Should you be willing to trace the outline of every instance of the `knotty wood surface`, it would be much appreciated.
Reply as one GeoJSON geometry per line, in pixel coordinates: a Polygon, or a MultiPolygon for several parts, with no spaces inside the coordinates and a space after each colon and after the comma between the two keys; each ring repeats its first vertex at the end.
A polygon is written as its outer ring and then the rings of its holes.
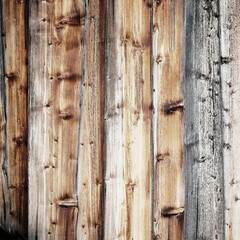
{"type": "Polygon", "coordinates": [[[223,148],[225,147],[222,132],[223,128],[222,111],[223,111],[222,98],[225,94],[221,87],[221,70],[223,63],[221,54],[220,40],[221,26],[220,21],[221,13],[219,7],[219,1],[185,1],[185,68],[185,79],[184,83],[185,87],[185,129],[186,163],[186,199],[185,230],[185,239],[224,239],[224,212],[225,208],[224,203],[223,148]]]}
{"type": "Polygon", "coordinates": [[[104,234],[105,239],[148,239],[151,235],[152,207],[152,172],[151,119],[152,115],[151,92],[151,27],[151,12],[150,1],[135,1],[107,1],[107,39],[106,52],[107,56],[106,89],[106,111],[105,115],[106,139],[106,159],[105,186],[106,190],[105,201],[105,217],[104,221],[105,225],[104,234]]]}
{"type": "Polygon", "coordinates": [[[192,1],[186,0],[87,1],[65,0],[0,0],[0,74],[1,78],[0,85],[0,226],[15,239],[217,239],[238,239],[239,233],[239,132],[239,92],[239,3],[235,0],[192,1]]]}
{"type": "Polygon", "coordinates": [[[4,1],[0,2],[1,28],[1,39],[0,43],[1,61],[0,71],[1,79],[1,103],[0,118],[1,122],[0,135],[0,147],[1,151],[0,158],[1,167],[0,180],[1,191],[0,204],[0,225],[11,233],[16,239],[20,236],[24,236],[27,234],[28,204],[28,172],[27,163],[28,119],[27,114],[28,110],[27,106],[28,78],[27,68],[28,62],[28,9],[28,1],[4,1]]]}
{"type": "Polygon", "coordinates": [[[153,121],[154,166],[154,217],[153,222],[155,239],[183,239],[184,207],[185,165],[183,147],[183,111],[184,105],[182,84],[183,74],[183,1],[178,0],[174,1],[165,1],[160,4],[155,0],[153,7],[153,32],[152,36],[153,40],[153,104],[154,108],[153,121]]]}

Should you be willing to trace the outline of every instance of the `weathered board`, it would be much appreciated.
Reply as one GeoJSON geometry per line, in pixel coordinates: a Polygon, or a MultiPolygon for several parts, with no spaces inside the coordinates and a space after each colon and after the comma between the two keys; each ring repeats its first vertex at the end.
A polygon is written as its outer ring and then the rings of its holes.
{"type": "Polygon", "coordinates": [[[103,229],[103,177],[104,155],[104,104],[105,96],[104,92],[105,86],[104,42],[105,32],[105,6],[97,2],[73,1],[67,0],[63,1],[30,1],[30,64],[29,73],[30,77],[29,132],[29,239],[102,239],[103,229]]]}
{"type": "Polygon", "coordinates": [[[10,233],[14,239],[173,239],[236,239],[240,236],[239,224],[240,202],[239,186],[240,182],[239,145],[239,89],[240,48],[238,42],[240,31],[240,1],[220,0],[139,0],[133,1],[87,0],[0,0],[0,165],[0,239],[10,233]]]}
{"type": "Polygon", "coordinates": [[[100,1],[86,1],[84,6],[85,24],[83,36],[83,43],[84,51],[82,57],[82,80],[80,100],[80,107],[81,109],[80,116],[78,152],[77,183],[77,192],[79,209],[76,230],[77,231],[76,238],[85,240],[92,239],[103,239],[103,226],[104,204],[104,179],[105,149],[104,120],[105,98],[105,0],[100,1]]]}
{"type": "Polygon", "coordinates": [[[152,169],[151,122],[152,114],[151,91],[151,23],[151,2],[138,0],[134,1],[122,0],[124,1],[111,1],[107,0],[106,38],[107,43],[106,50],[106,109],[105,118],[106,142],[105,197],[104,239],[149,239],[151,235],[152,209],[152,169]]]}
{"type": "Polygon", "coordinates": [[[220,20],[221,28],[220,35],[221,43],[220,47],[221,51],[221,81],[223,125],[222,126],[223,133],[224,181],[224,195],[225,207],[224,211],[225,217],[225,239],[233,240],[234,239],[238,239],[240,235],[240,220],[239,216],[240,212],[240,187],[240,164],[239,160],[240,152],[240,136],[239,138],[240,130],[240,125],[239,118],[240,114],[239,110],[240,96],[239,91],[240,55],[240,47],[239,43],[240,29],[240,20],[239,16],[240,12],[240,5],[239,1],[221,0],[219,5],[220,9],[220,20]]]}
{"type": "Polygon", "coordinates": [[[222,65],[219,32],[220,34],[219,9],[219,0],[211,1],[185,1],[185,71],[185,134],[186,156],[186,197],[185,230],[185,239],[189,240],[196,239],[224,239],[224,211],[223,166],[222,115],[222,99],[221,78],[220,70],[222,65]]]}
{"type": "Polygon", "coordinates": [[[0,71],[1,79],[1,101],[0,120],[1,124],[0,131],[0,147],[1,151],[0,158],[1,169],[0,174],[0,225],[13,235],[15,239],[21,236],[27,236],[28,197],[27,190],[28,185],[27,160],[27,143],[28,139],[27,124],[27,96],[28,86],[27,84],[28,44],[27,38],[28,32],[27,20],[28,16],[28,2],[23,0],[21,1],[14,1],[2,0],[0,3],[0,9],[1,27],[0,32],[1,36],[0,45],[1,61],[0,71]]]}
{"type": "Polygon", "coordinates": [[[183,109],[184,107],[182,86],[183,80],[183,0],[166,1],[154,1],[153,10],[153,32],[152,36],[153,40],[153,105],[154,109],[153,120],[154,170],[154,239],[183,239],[184,206],[185,168],[183,138],[183,109]]]}

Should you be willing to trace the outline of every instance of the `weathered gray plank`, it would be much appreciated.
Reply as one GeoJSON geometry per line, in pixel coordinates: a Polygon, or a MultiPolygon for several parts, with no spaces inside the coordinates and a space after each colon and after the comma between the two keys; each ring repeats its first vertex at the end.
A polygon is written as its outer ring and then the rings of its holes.
{"type": "Polygon", "coordinates": [[[223,194],[223,171],[222,142],[222,119],[221,112],[222,104],[221,99],[220,70],[221,64],[219,32],[219,1],[190,1],[186,0],[185,3],[185,91],[185,127],[186,165],[186,197],[185,232],[185,239],[224,239],[224,220],[223,211],[224,207],[223,194]]]}
{"type": "Polygon", "coordinates": [[[239,219],[240,211],[240,195],[239,191],[240,177],[240,164],[239,160],[240,152],[240,123],[239,119],[240,115],[239,107],[240,99],[239,89],[240,59],[240,47],[239,43],[240,31],[240,5],[239,1],[222,0],[220,1],[221,43],[221,81],[223,105],[223,134],[224,138],[223,142],[224,170],[224,179],[225,207],[224,211],[225,215],[225,239],[231,240],[234,239],[238,239],[240,235],[240,217],[239,219]]]}

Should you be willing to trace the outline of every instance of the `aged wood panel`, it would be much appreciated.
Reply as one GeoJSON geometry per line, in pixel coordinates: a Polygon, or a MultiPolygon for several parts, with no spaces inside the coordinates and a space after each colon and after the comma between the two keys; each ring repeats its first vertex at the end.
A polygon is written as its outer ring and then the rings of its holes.
{"type": "Polygon", "coordinates": [[[220,29],[219,14],[219,1],[204,1],[185,1],[185,29],[186,33],[185,38],[185,123],[186,129],[185,133],[186,157],[186,201],[185,224],[185,239],[224,239],[224,218],[223,214],[224,210],[223,191],[223,162],[222,149],[223,145],[222,138],[222,94],[220,80],[221,80],[220,71],[222,62],[221,57],[219,33],[220,29]]]}
{"type": "Polygon", "coordinates": [[[135,1],[107,1],[107,41],[106,54],[107,58],[106,87],[106,111],[105,115],[106,129],[106,163],[105,182],[106,186],[104,239],[151,239],[152,199],[152,184],[151,129],[151,119],[152,115],[150,65],[151,61],[151,37],[150,33],[151,13],[151,2],[139,0],[135,1]]]}
{"type": "Polygon", "coordinates": [[[240,96],[238,90],[239,86],[240,56],[239,38],[240,34],[240,20],[239,16],[240,10],[240,6],[239,1],[234,1],[222,0],[220,2],[221,38],[221,81],[223,105],[223,133],[224,138],[223,141],[224,171],[225,215],[225,239],[238,239],[240,235],[240,228],[239,230],[240,221],[239,217],[240,211],[240,193],[239,195],[240,171],[239,156],[240,152],[239,148],[240,144],[239,133],[240,133],[239,112],[239,106],[240,96]]]}
{"type": "Polygon", "coordinates": [[[1,93],[1,166],[0,183],[1,181],[0,205],[0,225],[9,231],[15,238],[22,237],[27,237],[28,196],[27,193],[28,178],[27,169],[27,91],[28,84],[27,77],[27,55],[28,43],[27,39],[28,27],[28,1],[9,1],[5,0],[0,3],[1,7],[0,11],[1,19],[1,93]]]}
{"type": "Polygon", "coordinates": [[[182,84],[183,56],[183,0],[164,0],[162,1],[154,1],[153,10],[153,33],[152,37],[153,45],[153,105],[154,109],[153,120],[154,160],[154,239],[183,239],[184,208],[185,170],[183,139],[183,109],[184,105],[181,84],[182,84]]]}
{"type": "Polygon", "coordinates": [[[78,210],[76,177],[78,160],[78,142],[80,107],[81,74],[82,70],[83,39],[84,23],[85,18],[83,4],[81,1],[71,1],[67,0],[61,1],[30,1],[30,35],[31,39],[30,48],[30,57],[29,78],[30,84],[29,125],[29,239],[74,239],[76,232],[78,210]]]}
{"type": "Polygon", "coordinates": [[[103,231],[103,199],[104,135],[105,66],[105,2],[83,1],[39,1],[31,2],[30,21],[31,44],[30,79],[30,120],[29,137],[30,141],[29,152],[30,189],[29,238],[50,239],[102,239],[103,231]]]}
{"type": "Polygon", "coordinates": [[[78,168],[77,185],[77,190],[79,205],[77,232],[77,239],[99,239],[103,239],[103,222],[104,206],[103,202],[104,194],[104,170],[105,148],[104,143],[105,139],[104,132],[104,119],[105,85],[105,10],[106,8],[104,0],[100,1],[96,1],[92,0],[85,3],[85,26],[83,42],[84,46],[84,52],[82,66],[82,79],[80,107],[81,107],[80,120],[80,130],[78,168]]]}

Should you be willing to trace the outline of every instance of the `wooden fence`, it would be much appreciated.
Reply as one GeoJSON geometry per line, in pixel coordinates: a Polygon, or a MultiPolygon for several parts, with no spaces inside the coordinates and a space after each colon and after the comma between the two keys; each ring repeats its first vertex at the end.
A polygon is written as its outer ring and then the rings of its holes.
{"type": "Polygon", "coordinates": [[[99,0],[0,0],[0,166],[0,238],[18,239],[43,240],[47,239],[112,240],[116,239],[139,240],[178,240],[182,239],[191,240],[234,240],[240,239],[240,127],[239,114],[240,94],[239,90],[240,58],[240,2],[236,0],[99,0]]]}

